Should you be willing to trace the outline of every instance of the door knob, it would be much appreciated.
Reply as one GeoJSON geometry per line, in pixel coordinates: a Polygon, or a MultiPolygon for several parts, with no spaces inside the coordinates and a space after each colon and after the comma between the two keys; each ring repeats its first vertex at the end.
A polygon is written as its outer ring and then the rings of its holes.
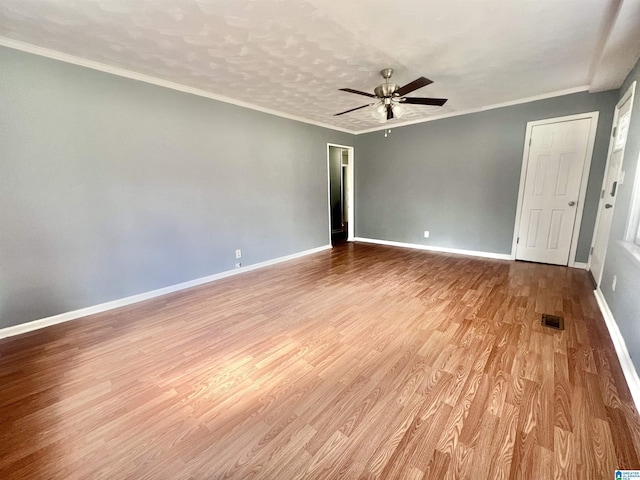
{"type": "Polygon", "coordinates": [[[611,204],[607,204],[609,203],[605,204],[605,208],[608,209],[613,207],[613,205],[611,204]]]}
{"type": "Polygon", "coordinates": [[[575,201],[571,201],[567,204],[570,206],[574,206],[576,202],[575,201]]]}

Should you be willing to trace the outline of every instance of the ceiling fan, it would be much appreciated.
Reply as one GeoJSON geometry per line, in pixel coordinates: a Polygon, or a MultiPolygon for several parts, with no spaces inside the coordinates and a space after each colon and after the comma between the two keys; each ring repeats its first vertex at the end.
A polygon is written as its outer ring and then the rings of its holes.
{"type": "Polygon", "coordinates": [[[408,97],[404,96],[434,82],[424,77],[420,77],[404,86],[400,87],[396,84],[388,82],[393,73],[393,68],[385,68],[380,72],[385,82],[374,89],[374,94],[372,94],[348,88],[342,88],[341,91],[362,95],[377,99],[376,102],[360,106],[334,115],[338,116],[375,105],[377,105],[371,115],[382,123],[394,118],[401,118],[405,110],[401,105],[406,104],[441,106],[447,102],[447,99],[408,97]]]}

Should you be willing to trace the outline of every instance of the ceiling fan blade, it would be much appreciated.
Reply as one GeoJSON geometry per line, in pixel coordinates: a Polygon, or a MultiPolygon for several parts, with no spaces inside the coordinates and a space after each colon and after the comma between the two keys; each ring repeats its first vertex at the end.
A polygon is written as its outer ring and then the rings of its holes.
{"type": "Polygon", "coordinates": [[[443,106],[446,103],[448,99],[428,98],[407,97],[399,100],[403,103],[410,104],[423,105],[443,106]]]}
{"type": "Polygon", "coordinates": [[[388,104],[387,107],[387,120],[393,119],[394,117],[394,116],[392,108],[390,104],[388,104]]]}
{"type": "Polygon", "coordinates": [[[341,91],[362,95],[372,98],[377,98],[375,95],[368,93],[352,89],[348,88],[347,88],[338,89],[341,91]]]}
{"type": "Polygon", "coordinates": [[[432,83],[433,81],[424,77],[419,77],[419,78],[402,87],[399,88],[397,92],[399,96],[403,96],[413,91],[423,87],[432,83]]]}
{"type": "Polygon", "coordinates": [[[338,116],[351,112],[364,108],[368,107],[373,105],[373,103],[364,105],[351,109],[344,111],[340,113],[335,114],[332,116],[338,116]]]}

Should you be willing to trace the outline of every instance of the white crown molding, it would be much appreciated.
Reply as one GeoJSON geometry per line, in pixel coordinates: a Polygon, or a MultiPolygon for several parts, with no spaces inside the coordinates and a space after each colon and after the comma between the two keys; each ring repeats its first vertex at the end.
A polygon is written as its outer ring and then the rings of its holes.
{"type": "Polygon", "coordinates": [[[452,248],[400,242],[376,239],[361,237],[355,237],[353,241],[405,248],[424,250],[443,253],[458,254],[477,257],[504,260],[511,260],[514,258],[509,254],[503,254],[488,252],[476,251],[452,248]]]}
{"type": "Polygon", "coordinates": [[[72,64],[127,78],[219,101],[292,120],[353,135],[358,135],[412,125],[500,108],[581,92],[589,90],[589,86],[582,86],[514,100],[507,102],[470,109],[408,121],[391,125],[387,124],[364,130],[351,130],[270,109],[184,85],[164,80],[148,75],[137,73],[120,67],[116,67],[23,42],[0,36],[0,45],[10,48],[72,64]]]}
{"type": "Polygon", "coordinates": [[[583,92],[589,91],[589,86],[586,85],[576,87],[534,96],[527,97],[515,100],[482,107],[482,111],[490,110],[500,108],[522,104],[541,100],[583,92]]]}
{"type": "Polygon", "coordinates": [[[225,278],[284,262],[323,251],[331,249],[331,244],[319,247],[240,268],[219,273],[147,292],[68,312],[21,324],[0,329],[0,339],[44,328],[53,325],[73,320],[151,299],[164,295],[225,278]]]}
{"type": "Polygon", "coordinates": [[[425,118],[408,121],[391,125],[387,124],[369,129],[353,132],[356,135],[391,129],[428,122],[442,119],[481,112],[489,110],[507,107],[566,95],[588,91],[590,86],[580,86],[574,88],[566,89],[535,96],[527,97],[497,104],[494,104],[477,108],[437,115],[425,118]]]}
{"type": "Polygon", "coordinates": [[[178,91],[199,96],[269,114],[296,121],[350,134],[354,134],[354,131],[274,110],[213,93],[203,90],[172,82],[125,69],[78,57],[53,50],[0,36],[0,45],[10,48],[68,63],[135,80],[178,91]]]}
{"type": "Polygon", "coordinates": [[[640,411],[640,379],[628,351],[626,344],[613,315],[599,286],[594,292],[595,297],[606,324],[624,375],[637,410],[640,411]]]}

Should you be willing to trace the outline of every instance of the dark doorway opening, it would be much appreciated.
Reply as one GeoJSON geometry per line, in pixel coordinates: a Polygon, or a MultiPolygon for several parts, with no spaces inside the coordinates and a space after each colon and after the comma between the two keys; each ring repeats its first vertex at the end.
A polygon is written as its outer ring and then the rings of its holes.
{"type": "Polygon", "coordinates": [[[348,183],[348,170],[349,160],[348,149],[334,146],[329,146],[329,153],[330,202],[331,230],[331,241],[332,245],[340,244],[346,242],[348,238],[348,207],[349,197],[347,189],[348,183]]]}

